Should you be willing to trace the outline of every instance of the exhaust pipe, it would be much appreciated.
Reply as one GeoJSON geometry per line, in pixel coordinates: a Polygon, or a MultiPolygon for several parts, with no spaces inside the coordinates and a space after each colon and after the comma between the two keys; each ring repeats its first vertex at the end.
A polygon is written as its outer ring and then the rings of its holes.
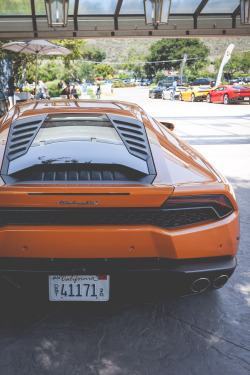
{"type": "Polygon", "coordinates": [[[222,288],[224,286],[228,279],[228,276],[226,275],[222,275],[218,277],[214,280],[213,285],[213,287],[216,289],[222,288]]]}
{"type": "Polygon", "coordinates": [[[205,291],[210,286],[210,282],[208,278],[199,278],[195,280],[194,280],[191,286],[191,288],[192,292],[197,293],[199,293],[205,291]]]}

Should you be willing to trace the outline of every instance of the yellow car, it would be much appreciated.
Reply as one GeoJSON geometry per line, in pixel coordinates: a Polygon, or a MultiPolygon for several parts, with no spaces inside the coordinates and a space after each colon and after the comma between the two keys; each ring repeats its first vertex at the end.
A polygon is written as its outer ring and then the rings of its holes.
{"type": "Polygon", "coordinates": [[[201,101],[205,100],[208,93],[210,92],[211,88],[212,87],[204,86],[191,86],[182,91],[181,92],[179,95],[179,100],[192,101],[192,102],[197,101],[201,101]]]}

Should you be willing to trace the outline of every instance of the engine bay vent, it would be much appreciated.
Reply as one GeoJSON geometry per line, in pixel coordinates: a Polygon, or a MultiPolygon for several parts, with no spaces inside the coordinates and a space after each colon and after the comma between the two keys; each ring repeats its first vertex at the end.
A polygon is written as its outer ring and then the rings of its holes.
{"type": "Polygon", "coordinates": [[[17,121],[12,124],[8,138],[7,146],[6,150],[6,154],[9,161],[13,160],[25,154],[28,150],[30,146],[41,126],[47,115],[43,116],[38,116],[34,119],[30,118],[31,119],[25,119],[17,121]]]}
{"type": "Polygon", "coordinates": [[[129,118],[124,121],[124,117],[121,119],[118,118],[118,116],[109,115],[109,116],[119,135],[122,139],[126,147],[130,153],[144,160],[148,160],[151,156],[151,154],[145,129],[144,124],[136,119],[129,118]]]}

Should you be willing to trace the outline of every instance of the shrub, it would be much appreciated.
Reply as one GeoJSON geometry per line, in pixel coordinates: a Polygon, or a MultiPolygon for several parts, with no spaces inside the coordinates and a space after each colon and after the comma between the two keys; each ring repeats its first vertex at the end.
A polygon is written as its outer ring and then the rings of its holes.
{"type": "Polygon", "coordinates": [[[60,97],[61,91],[63,90],[59,90],[57,89],[55,90],[49,90],[50,97],[60,97]]]}

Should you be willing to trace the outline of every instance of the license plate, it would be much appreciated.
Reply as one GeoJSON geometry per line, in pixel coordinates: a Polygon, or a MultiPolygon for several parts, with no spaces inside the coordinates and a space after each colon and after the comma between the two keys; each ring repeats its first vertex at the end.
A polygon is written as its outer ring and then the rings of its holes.
{"type": "Polygon", "coordinates": [[[246,101],[249,101],[250,99],[249,97],[244,97],[245,102],[246,101]]]}
{"type": "Polygon", "coordinates": [[[49,277],[49,300],[52,301],[107,301],[109,300],[109,295],[110,275],[51,275],[49,277]]]}

